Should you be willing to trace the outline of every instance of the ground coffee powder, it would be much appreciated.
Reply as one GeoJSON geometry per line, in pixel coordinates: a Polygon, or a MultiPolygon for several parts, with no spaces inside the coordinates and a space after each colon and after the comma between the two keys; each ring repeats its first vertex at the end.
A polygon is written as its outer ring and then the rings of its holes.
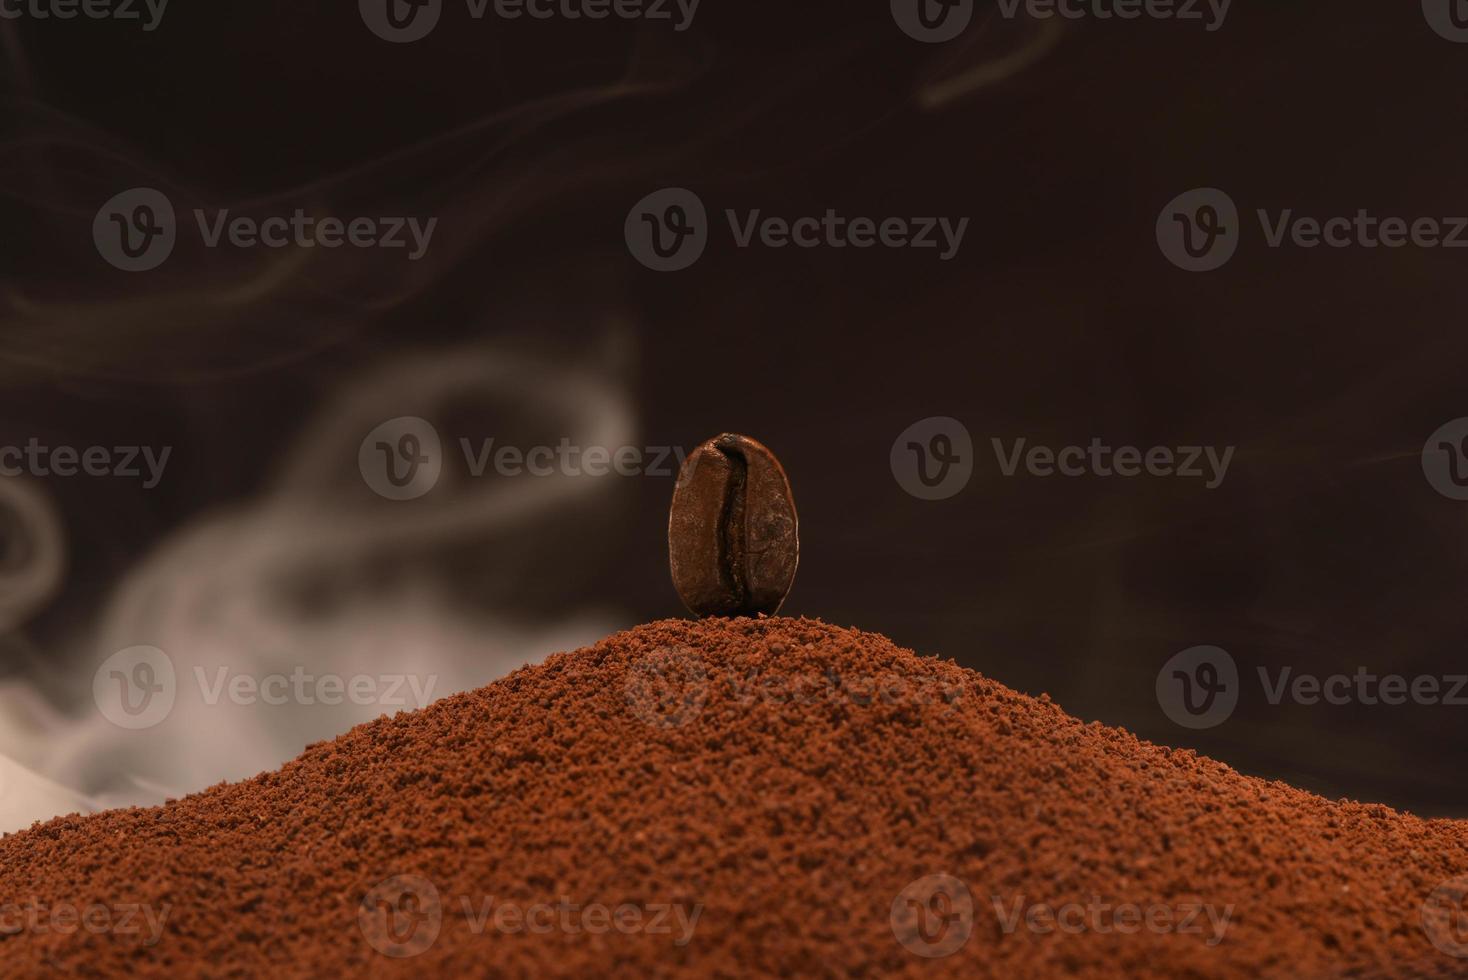
{"type": "Polygon", "coordinates": [[[1468,871],[1468,824],[1402,815],[1382,806],[1334,802],[1068,716],[1045,698],[1033,699],[950,663],[918,657],[880,637],[804,619],[657,622],[520,671],[486,688],[356,728],[274,772],[154,807],[56,819],[0,841],[0,960],[7,975],[412,975],[954,975],[1007,977],[1462,976],[1468,960],[1453,957],[1452,879],[1468,871]]]}

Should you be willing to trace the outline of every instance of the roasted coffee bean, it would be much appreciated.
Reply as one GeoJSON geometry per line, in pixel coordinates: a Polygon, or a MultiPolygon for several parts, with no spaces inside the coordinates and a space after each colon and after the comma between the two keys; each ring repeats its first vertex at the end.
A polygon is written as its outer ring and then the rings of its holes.
{"type": "Polygon", "coordinates": [[[798,522],[789,481],[775,456],[759,442],[738,434],[723,434],[699,446],[684,463],[675,488],[669,518],[669,557],[674,585],[687,608],[698,616],[751,616],[777,613],[789,592],[798,564],[798,522]]]}

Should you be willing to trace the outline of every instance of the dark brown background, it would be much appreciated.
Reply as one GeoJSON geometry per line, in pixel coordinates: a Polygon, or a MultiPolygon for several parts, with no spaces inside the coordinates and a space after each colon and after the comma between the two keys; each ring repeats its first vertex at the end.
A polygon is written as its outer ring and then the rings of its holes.
{"type": "MultiPolygon", "coordinates": [[[[484,341],[603,374],[630,391],[644,444],[690,446],[725,428],[754,434],[783,458],[802,513],[803,562],[787,611],[883,632],[922,652],[950,656],[1026,692],[1047,691],[1071,712],[1317,790],[1464,816],[1464,707],[1269,707],[1253,683],[1231,722],[1207,732],[1176,729],[1155,704],[1152,681],[1172,653],[1203,642],[1228,648],[1243,669],[1290,664],[1297,672],[1460,673],[1468,511],[1431,490],[1418,465],[1423,440],[1442,423],[1465,414],[1462,252],[1265,249],[1256,228],[1224,270],[1193,276],[1166,263],[1152,234],[1161,207],[1193,186],[1223,187],[1245,211],[1433,216],[1468,214],[1461,174],[1468,50],[1433,35],[1415,4],[1235,3],[1220,32],[1177,21],[1072,25],[1032,66],[929,110],[919,97],[932,83],[1035,43],[1034,28],[980,16],[965,42],[928,48],[899,33],[884,3],[805,5],[704,0],[694,26],[467,22],[461,8],[425,42],[394,47],[368,34],[352,5],[174,3],[157,32],[88,21],[4,26],[9,134],[4,142],[2,441],[173,444],[175,457],[159,490],[72,480],[49,485],[68,525],[70,570],[63,592],[25,629],[41,651],[67,651],[126,571],[170,530],[261,493],[281,464],[281,450],[333,389],[408,354],[484,341]],[[212,300],[249,274],[231,257],[180,252],[158,273],[128,276],[103,265],[90,244],[91,215],[108,196],[141,183],[165,188],[180,206],[324,205],[338,212],[439,215],[433,253],[417,267],[341,253],[263,295],[225,306],[212,300]],[[927,252],[734,249],[723,235],[690,271],[658,276],[631,261],[621,222],[635,200],[666,184],[694,188],[713,210],[971,217],[962,252],[946,264],[927,252]],[[999,478],[989,437],[1033,442],[1239,446],[1223,488],[1205,492],[1197,481],[999,478]],[[928,504],[905,495],[888,470],[888,448],[905,426],[933,414],[961,418],[979,450],[976,478],[956,499],[928,504]]],[[[488,604],[534,622],[594,602],[628,623],[682,614],[665,569],[664,531],[671,480],[644,478],[494,545],[469,539],[425,557],[469,612],[488,604]]],[[[521,412],[506,438],[557,431],[521,412]]]]}

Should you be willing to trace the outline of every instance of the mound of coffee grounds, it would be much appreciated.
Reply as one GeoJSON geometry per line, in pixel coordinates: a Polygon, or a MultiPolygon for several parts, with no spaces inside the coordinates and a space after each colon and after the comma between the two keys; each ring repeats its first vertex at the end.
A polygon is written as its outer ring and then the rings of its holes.
{"type": "Polygon", "coordinates": [[[1035,700],[951,663],[919,657],[879,636],[806,620],[659,621],[411,713],[377,720],[310,749],[279,771],[154,807],[56,819],[0,841],[0,959],[12,977],[64,971],[88,975],[711,975],[793,974],[1137,977],[1461,975],[1452,879],[1468,871],[1468,824],[1402,815],[1382,806],[1332,801],[1068,716],[1044,697],[1035,700]]]}

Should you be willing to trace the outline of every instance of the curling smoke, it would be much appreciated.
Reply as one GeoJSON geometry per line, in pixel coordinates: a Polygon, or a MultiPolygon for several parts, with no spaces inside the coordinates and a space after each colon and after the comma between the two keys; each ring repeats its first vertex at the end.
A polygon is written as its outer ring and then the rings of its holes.
{"type": "MultiPolygon", "coordinates": [[[[165,719],[140,730],[121,729],[90,704],[91,675],[71,678],[82,717],[68,720],[45,707],[25,682],[10,682],[0,694],[9,753],[47,779],[86,795],[98,806],[150,803],[278,766],[308,745],[376,716],[489,682],[528,660],[589,641],[609,630],[612,618],[593,609],[558,617],[557,626],[539,626],[497,606],[492,588],[466,599],[441,555],[472,546],[484,566],[512,579],[522,557],[563,517],[605,493],[606,481],[582,475],[506,478],[465,476],[454,436],[534,439],[553,429],[581,446],[629,446],[635,431],[627,397],[620,388],[597,375],[482,346],[406,358],[349,386],[297,439],[279,475],[259,501],[188,526],[163,542],[115,591],[96,632],[94,665],[113,652],[145,644],[167,653],[177,694],[165,719]],[[384,419],[414,415],[445,427],[443,479],[429,496],[409,502],[383,500],[367,489],[355,457],[361,438],[384,419]],[[230,697],[227,679],[298,675],[370,679],[384,702],[330,704],[310,694],[275,704],[230,697]]],[[[11,490],[9,515],[31,531],[25,589],[12,589],[5,611],[19,619],[23,595],[37,602],[59,579],[59,526],[37,496],[11,490]]]]}

